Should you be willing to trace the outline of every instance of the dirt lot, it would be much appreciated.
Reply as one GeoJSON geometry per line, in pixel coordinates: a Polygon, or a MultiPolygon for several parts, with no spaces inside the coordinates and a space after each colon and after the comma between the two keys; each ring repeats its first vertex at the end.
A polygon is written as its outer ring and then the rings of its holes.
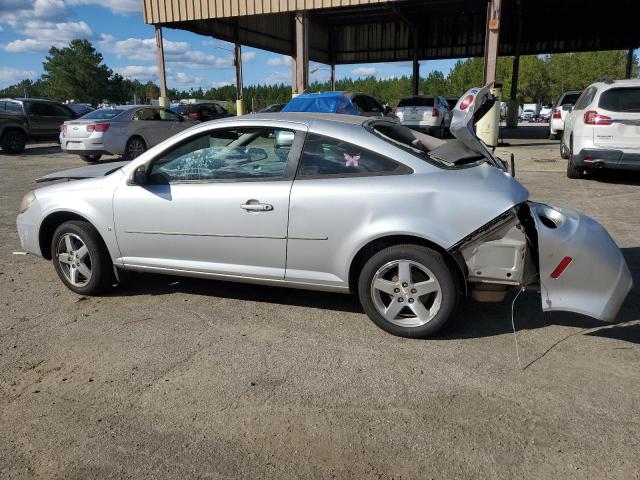
{"type": "MultiPolygon", "coordinates": [[[[79,297],[63,287],[48,261],[12,253],[21,250],[15,229],[15,213],[23,193],[34,187],[33,179],[45,173],[82,164],[77,158],[60,153],[56,146],[34,146],[21,156],[0,158],[0,479],[174,478],[491,478],[640,479],[640,300],[636,286],[612,327],[574,314],[542,315],[537,294],[528,293],[517,300],[515,318],[524,370],[518,369],[510,320],[510,300],[500,304],[465,303],[454,322],[437,338],[426,341],[398,339],[376,328],[361,311],[355,297],[148,275],[137,276],[135,284],[98,298],[79,297]]],[[[624,174],[591,180],[567,180],[556,142],[535,139],[535,129],[524,140],[504,139],[511,144],[500,149],[517,154],[517,174],[534,199],[582,209],[603,223],[623,249],[636,281],[640,285],[640,177],[624,174]]]]}

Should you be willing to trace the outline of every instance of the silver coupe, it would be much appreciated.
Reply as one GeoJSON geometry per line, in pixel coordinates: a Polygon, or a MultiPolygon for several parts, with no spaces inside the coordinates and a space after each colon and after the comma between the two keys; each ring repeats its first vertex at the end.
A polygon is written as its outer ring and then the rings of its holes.
{"type": "Polygon", "coordinates": [[[458,301],[467,294],[484,301],[501,301],[509,289],[526,287],[540,290],[543,311],[568,310],[612,322],[633,283],[620,249],[601,225],[577,211],[528,201],[528,191],[509,174],[507,166],[474,135],[474,124],[495,102],[487,87],[469,90],[456,104],[451,129],[456,139],[447,142],[414,131],[383,118],[297,113],[268,113],[201,123],[155,146],[132,161],[90,166],[49,175],[39,180],[78,179],[37,189],[25,196],[16,222],[23,249],[50,260],[63,283],[77,294],[96,295],[119,281],[125,269],[357,294],[366,313],[381,328],[398,336],[427,337],[443,327],[453,314],[458,301]]]}

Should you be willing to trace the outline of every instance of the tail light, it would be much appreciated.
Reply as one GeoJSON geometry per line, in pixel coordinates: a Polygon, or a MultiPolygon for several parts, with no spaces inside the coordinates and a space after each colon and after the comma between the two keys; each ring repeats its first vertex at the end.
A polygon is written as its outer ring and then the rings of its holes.
{"type": "Polygon", "coordinates": [[[556,119],[561,119],[561,112],[560,108],[554,108],[553,113],[553,118],[556,119]]]}
{"type": "Polygon", "coordinates": [[[60,132],[63,132],[61,133],[66,134],[67,130],[67,125],[63,123],[63,124],[60,125],[60,132]]]}
{"type": "Polygon", "coordinates": [[[440,113],[438,109],[434,108],[432,110],[432,117],[438,117],[440,113]]]}
{"type": "Polygon", "coordinates": [[[199,112],[189,113],[189,117],[194,120],[200,120],[202,116],[201,115],[199,112]]]}
{"type": "Polygon", "coordinates": [[[105,132],[109,129],[110,125],[109,123],[97,123],[95,124],[90,124],[86,125],[86,128],[88,132],[105,132]]]}
{"type": "Polygon", "coordinates": [[[588,125],[611,125],[612,121],[611,117],[599,114],[597,111],[588,111],[584,113],[583,118],[584,123],[588,125]]]}
{"type": "Polygon", "coordinates": [[[460,105],[460,109],[463,110],[465,110],[472,104],[474,100],[474,96],[472,95],[468,95],[461,101],[460,105]]]}

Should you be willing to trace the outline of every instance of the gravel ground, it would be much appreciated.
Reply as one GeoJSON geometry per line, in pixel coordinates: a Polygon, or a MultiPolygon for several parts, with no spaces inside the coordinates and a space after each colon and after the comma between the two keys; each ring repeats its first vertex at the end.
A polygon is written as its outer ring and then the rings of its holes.
{"type": "MultiPolygon", "coordinates": [[[[529,292],[516,300],[515,319],[524,371],[518,366],[510,320],[511,301],[495,304],[464,303],[450,326],[437,338],[425,341],[398,339],[374,327],[351,296],[148,275],[135,276],[133,284],[98,298],[79,297],[63,287],[49,262],[31,256],[13,255],[20,247],[15,228],[15,213],[23,193],[34,187],[33,179],[45,173],[83,164],[75,157],[63,154],[55,146],[37,145],[18,156],[0,156],[0,479],[48,478],[377,478],[487,478],[640,479],[640,303],[637,286],[628,298],[614,326],[571,314],[541,314],[538,295],[529,292]]],[[[622,174],[589,180],[567,180],[556,142],[539,139],[545,127],[528,127],[515,134],[506,132],[501,154],[516,153],[517,177],[530,191],[533,199],[581,209],[602,222],[623,249],[636,281],[640,285],[640,177],[622,174]]]]}

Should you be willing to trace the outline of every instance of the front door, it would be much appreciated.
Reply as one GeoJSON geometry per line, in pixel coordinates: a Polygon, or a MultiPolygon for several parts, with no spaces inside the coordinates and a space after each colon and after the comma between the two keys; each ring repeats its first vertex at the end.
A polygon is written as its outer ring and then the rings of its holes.
{"type": "Polygon", "coordinates": [[[304,132],[269,127],[215,128],[195,135],[159,154],[151,163],[141,167],[147,177],[142,185],[122,184],[114,194],[114,211],[116,232],[123,263],[131,268],[209,273],[224,276],[284,279],[289,199],[296,158],[294,142],[303,142],[304,132]]]}

